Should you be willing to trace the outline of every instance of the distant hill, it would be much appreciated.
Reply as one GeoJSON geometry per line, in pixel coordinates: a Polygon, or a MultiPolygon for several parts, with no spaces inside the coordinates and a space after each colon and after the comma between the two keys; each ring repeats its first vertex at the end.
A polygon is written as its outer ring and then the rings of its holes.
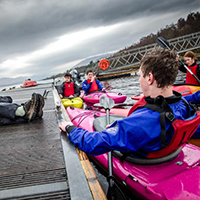
{"type": "MultiPolygon", "coordinates": [[[[144,37],[142,37],[138,43],[135,43],[128,47],[125,47],[127,48],[121,50],[111,57],[119,56],[125,51],[140,47],[151,44],[155,43],[157,37],[161,36],[168,40],[169,39],[170,39],[182,36],[193,33],[199,32],[200,30],[200,12],[192,12],[191,14],[190,12],[186,18],[187,19],[182,18],[178,19],[178,21],[169,25],[166,25],[166,27],[162,28],[155,34],[151,33],[148,35],[144,37]]],[[[200,50],[195,50],[198,52],[200,52],[200,50]]]]}
{"type": "Polygon", "coordinates": [[[27,77],[19,76],[21,77],[13,78],[0,78],[0,86],[8,86],[18,84],[23,83],[26,78],[27,80],[27,77]]]}

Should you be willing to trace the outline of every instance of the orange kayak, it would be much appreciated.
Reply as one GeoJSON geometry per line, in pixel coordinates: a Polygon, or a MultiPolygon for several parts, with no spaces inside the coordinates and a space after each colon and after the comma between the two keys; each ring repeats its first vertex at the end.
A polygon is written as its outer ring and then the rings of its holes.
{"type": "MultiPolygon", "coordinates": [[[[184,96],[192,94],[200,90],[200,85],[196,85],[184,84],[185,85],[180,84],[176,84],[173,86],[173,90],[178,92],[182,94],[182,96],[184,96]]],[[[138,100],[140,99],[145,95],[141,94],[138,94],[140,95],[135,95],[130,98],[134,100],[138,100]]]]}

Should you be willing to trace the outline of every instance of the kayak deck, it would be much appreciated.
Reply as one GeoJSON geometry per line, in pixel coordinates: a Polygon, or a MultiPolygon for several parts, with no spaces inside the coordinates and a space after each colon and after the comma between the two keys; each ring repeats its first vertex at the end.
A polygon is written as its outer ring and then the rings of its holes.
{"type": "Polygon", "coordinates": [[[96,91],[97,92],[93,92],[87,95],[83,95],[83,91],[81,96],[84,102],[91,104],[94,104],[99,103],[101,97],[107,97],[113,99],[115,103],[122,103],[126,100],[127,96],[125,95],[123,95],[119,93],[110,92],[106,92],[96,91]]]}
{"type": "Polygon", "coordinates": [[[76,97],[72,98],[62,98],[61,100],[65,108],[71,106],[78,108],[82,108],[83,106],[83,100],[79,97],[76,97]]]}

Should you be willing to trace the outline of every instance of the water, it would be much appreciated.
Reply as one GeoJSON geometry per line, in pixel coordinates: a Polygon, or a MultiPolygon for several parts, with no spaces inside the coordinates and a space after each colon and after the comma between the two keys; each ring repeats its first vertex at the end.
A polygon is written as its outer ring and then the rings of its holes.
{"type": "MultiPolygon", "coordinates": [[[[142,93],[139,82],[139,76],[135,75],[133,76],[124,77],[113,79],[107,80],[102,82],[104,86],[104,87],[108,87],[110,91],[123,94],[123,95],[127,95],[127,101],[126,99],[125,103],[133,103],[137,101],[132,100],[131,97],[142,93]]],[[[185,74],[181,72],[180,71],[177,77],[176,82],[183,82],[185,79],[185,74]]]]}
{"type": "Polygon", "coordinates": [[[122,77],[122,78],[111,79],[106,81],[102,81],[105,87],[109,87],[109,90],[113,92],[120,93],[124,95],[127,95],[126,103],[133,103],[133,99],[132,101],[131,96],[140,94],[141,93],[142,93],[139,83],[139,76],[135,75],[137,76],[122,77]]]}

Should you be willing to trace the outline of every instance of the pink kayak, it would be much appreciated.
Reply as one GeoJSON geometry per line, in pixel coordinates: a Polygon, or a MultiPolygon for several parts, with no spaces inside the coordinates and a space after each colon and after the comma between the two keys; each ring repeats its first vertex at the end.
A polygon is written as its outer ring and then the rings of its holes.
{"type": "MultiPolygon", "coordinates": [[[[116,151],[113,152],[113,172],[118,183],[122,184],[141,199],[148,199],[152,200],[165,199],[177,200],[188,199],[200,199],[200,183],[200,149],[192,144],[186,144],[180,149],[168,156],[158,159],[133,158],[129,156],[126,160],[120,161],[121,153],[116,151]]],[[[76,108],[72,108],[68,107],[66,110],[71,120],[76,127],[81,127],[89,131],[97,130],[98,131],[105,129],[106,114],[100,111],[84,110],[76,108]]],[[[107,154],[96,156],[90,156],[94,161],[105,170],[108,171],[108,165],[107,154]]],[[[124,117],[118,115],[110,115],[111,122],[124,117]]]]}
{"type": "Polygon", "coordinates": [[[122,95],[121,93],[108,92],[96,91],[97,92],[93,92],[87,95],[86,96],[82,94],[82,96],[81,96],[84,101],[85,102],[91,104],[99,103],[100,98],[104,96],[107,97],[108,97],[114,100],[115,103],[122,103],[126,100],[127,96],[126,95],[122,95]]]}
{"type": "MultiPolygon", "coordinates": [[[[189,84],[185,85],[178,84],[173,86],[173,90],[178,92],[182,94],[182,96],[189,95],[199,90],[200,90],[200,85],[196,86],[198,85],[193,85],[189,84]]],[[[139,100],[140,99],[144,96],[143,94],[139,94],[139,95],[132,96],[131,99],[135,100],[139,100]]]]}

